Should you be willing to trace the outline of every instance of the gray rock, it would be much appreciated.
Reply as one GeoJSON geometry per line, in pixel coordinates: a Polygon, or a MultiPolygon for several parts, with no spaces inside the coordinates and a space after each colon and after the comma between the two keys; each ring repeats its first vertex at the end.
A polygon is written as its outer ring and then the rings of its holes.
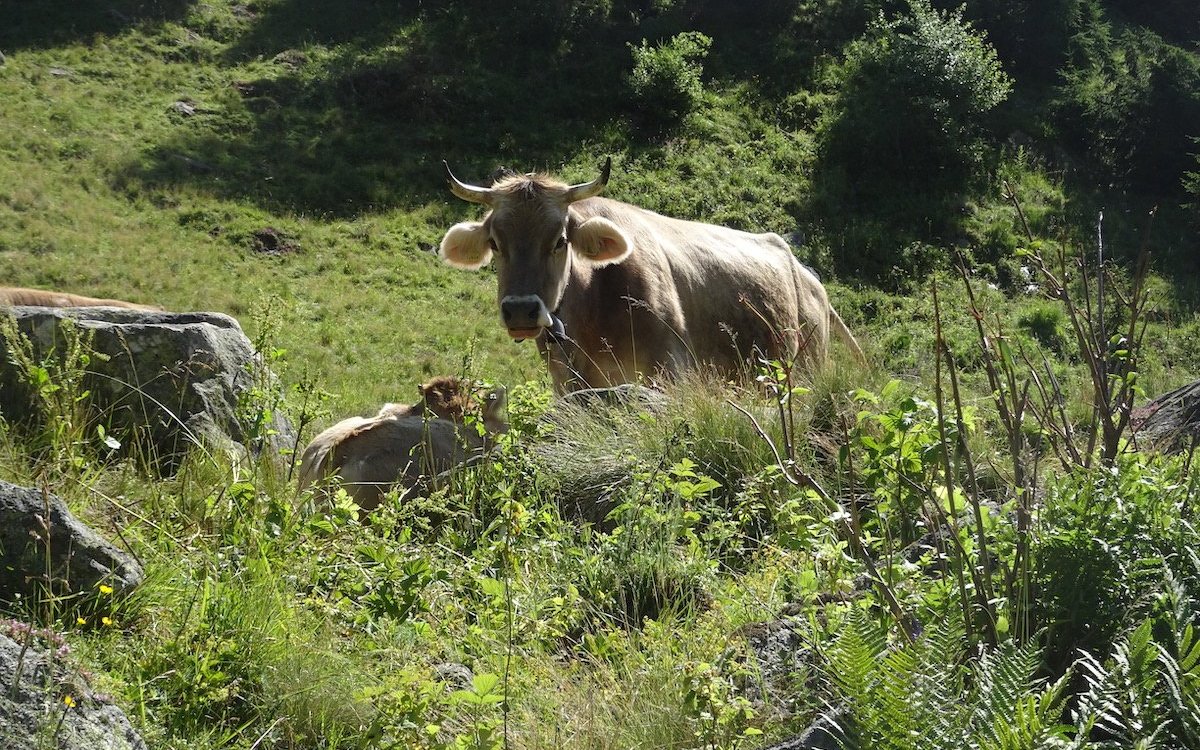
{"type": "Polygon", "coordinates": [[[463,664],[455,662],[442,662],[434,665],[433,670],[439,682],[443,683],[448,689],[461,690],[469,690],[473,685],[474,675],[471,669],[463,664]]]}
{"type": "Polygon", "coordinates": [[[799,621],[789,617],[774,621],[748,624],[740,630],[751,652],[754,677],[745,681],[741,686],[742,691],[760,713],[767,713],[786,720],[792,718],[798,708],[797,698],[809,691],[805,683],[814,669],[814,657],[798,629],[799,621]]]}
{"type": "MultiPolygon", "coordinates": [[[[235,319],[222,314],[152,312],[106,307],[74,308],[13,307],[18,329],[32,342],[38,358],[55,351],[60,358],[66,337],[64,327],[73,325],[93,336],[91,347],[98,356],[91,356],[83,385],[90,393],[90,418],[123,444],[125,454],[139,456],[164,473],[172,473],[187,450],[200,443],[229,449],[238,443],[256,454],[264,450],[277,457],[280,448],[293,446],[295,430],[280,414],[256,423],[244,417],[243,402],[257,385],[271,380],[260,359],[235,319]]],[[[9,360],[5,342],[0,337],[0,415],[10,422],[37,422],[34,394],[9,360]]]]}
{"type": "Polygon", "coordinates": [[[105,697],[92,692],[81,674],[68,668],[63,657],[63,648],[53,651],[42,646],[39,638],[16,640],[0,631],[0,746],[8,750],[143,750],[147,747],[122,710],[105,697]]]}
{"type": "Polygon", "coordinates": [[[842,746],[835,737],[837,733],[833,726],[833,721],[829,716],[821,716],[799,735],[759,750],[839,750],[842,746]]]}
{"type": "Polygon", "coordinates": [[[113,597],[122,597],[142,582],[142,568],[133,557],[117,548],[72,515],[62,500],[53,495],[43,496],[41,492],[0,481],[0,600],[14,602],[19,598],[34,600],[45,594],[47,563],[47,534],[49,541],[49,555],[52,592],[59,597],[89,596],[97,594],[97,587],[102,583],[114,588],[113,597]]]}
{"type": "Polygon", "coordinates": [[[1131,419],[1131,426],[1136,435],[1137,442],[1140,447],[1152,447],[1168,452],[1179,452],[1200,444],[1200,380],[1183,386],[1161,396],[1134,410],[1131,419]]]}

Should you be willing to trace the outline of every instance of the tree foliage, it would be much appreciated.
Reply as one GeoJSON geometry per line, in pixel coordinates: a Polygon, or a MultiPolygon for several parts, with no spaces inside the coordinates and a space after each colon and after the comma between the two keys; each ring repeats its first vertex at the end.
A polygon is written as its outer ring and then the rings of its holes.
{"type": "Polygon", "coordinates": [[[1177,192],[1189,163],[1185,156],[1193,149],[1192,140],[1200,134],[1200,55],[1171,44],[1148,28],[1123,26],[1111,21],[1098,4],[1088,4],[1080,15],[1079,28],[1069,43],[1069,58],[1058,90],[1057,119],[1062,134],[1091,157],[1109,179],[1128,182],[1161,193],[1177,192]]]}

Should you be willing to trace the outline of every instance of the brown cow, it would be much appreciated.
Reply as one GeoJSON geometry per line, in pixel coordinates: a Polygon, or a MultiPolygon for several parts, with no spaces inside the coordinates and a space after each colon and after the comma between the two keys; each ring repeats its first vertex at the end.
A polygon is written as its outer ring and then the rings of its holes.
{"type": "Polygon", "coordinates": [[[19,287],[0,287],[0,306],[82,307],[118,307],[146,311],[163,311],[162,307],[139,304],[115,299],[89,297],[75,294],[19,287]]]}
{"type": "Polygon", "coordinates": [[[507,429],[503,414],[505,398],[502,388],[485,393],[482,406],[475,400],[469,385],[455,379],[439,378],[421,387],[422,401],[412,405],[386,404],[375,417],[351,417],[332,426],[313,439],[303,452],[299,482],[301,490],[335,474],[350,496],[365,512],[374,509],[395,484],[410,490],[424,477],[445,471],[468,460],[471,455],[485,449],[494,435],[507,429]],[[476,416],[484,427],[484,435],[465,419],[468,414],[476,416]]]}
{"type": "Polygon", "coordinates": [[[598,180],[571,186],[542,174],[506,175],[489,188],[463,184],[446,167],[451,189],[458,197],[490,208],[482,221],[456,224],[441,241],[440,255],[449,265],[476,270],[495,258],[501,319],[513,340],[535,338],[559,393],[586,387],[606,387],[660,374],[672,375],[702,363],[716,366],[722,373],[738,374],[753,357],[796,358],[810,367],[825,360],[831,327],[860,360],[863,354],[815,275],[796,260],[786,242],[776,234],[752,234],[723,227],[670,218],[618,201],[597,197],[607,183],[612,162],[608,159],[598,180]]]}

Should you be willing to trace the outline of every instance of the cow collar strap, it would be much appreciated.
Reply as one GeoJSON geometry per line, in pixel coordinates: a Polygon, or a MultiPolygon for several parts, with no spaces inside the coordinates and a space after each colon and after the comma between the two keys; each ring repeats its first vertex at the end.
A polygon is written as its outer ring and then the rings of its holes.
{"type": "Polygon", "coordinates": [[[546,337],[548,343],[554,344],[575,343],[567,334],[565,330],[565,326],[560,318],[554,313],[550,313],[551,326],[544,330],[546,337]]]}

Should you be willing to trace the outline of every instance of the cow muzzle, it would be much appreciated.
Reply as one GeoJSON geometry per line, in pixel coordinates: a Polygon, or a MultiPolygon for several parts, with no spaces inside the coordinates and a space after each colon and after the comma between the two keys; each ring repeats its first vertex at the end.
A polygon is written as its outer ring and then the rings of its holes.
{"type": "Polygon", "coordinates": [[[511,338],[517,341],[538,337],[542,330],[552,326],[552,316],[539,295],[509,295],[500,300],[500,308],[503,321],[511,338]]]}

